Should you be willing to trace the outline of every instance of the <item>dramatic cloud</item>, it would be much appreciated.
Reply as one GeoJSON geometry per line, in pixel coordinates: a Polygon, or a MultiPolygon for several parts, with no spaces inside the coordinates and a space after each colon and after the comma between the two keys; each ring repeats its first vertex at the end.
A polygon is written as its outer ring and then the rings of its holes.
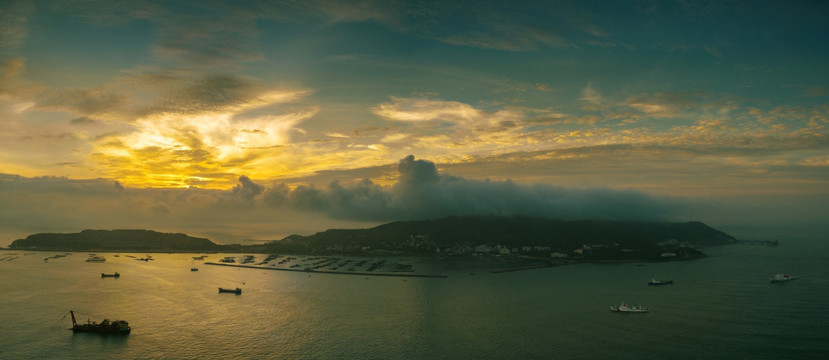
{"type": "MultiPolygon", "coordinates": [[[[238,76],[215,74],[192,80],[172,75],[149,77],[143,76],[131,77],[123,81],[149,82],[159,89],[157,98],[135,111],[126,111],[121,114],[127,121],[128,126],[118,131],[97,136],[93,143],[96,149],[93,159],[101,165],[112,170],[109,174],[130,185],[143,184],[154,186],[181,186],[198,185],[217,180],[227,185],[236,169],[257,161],[278,155],[273,149],[287,143],[292,129],[300,123],[312,117],[319,110],[312,106],[296,106],[292,104],[309,95],[311,91],[264,86],[251,79],[238,76]],[[255,112],[266,107],[266,112],[255,112]]],[[[101,102],[75,101],[90,108],[101,102]]]]}
{"type": "Polygon", "coordinates": [[[248,177],[243,175],[244,176],[239,177],[239,184],[233,187],[231,191],[234,198],[247,203],[252,203],[255,197],[262,193],[264,191],[264,187],[254,182],[248,177]]]}
{"type": "Polygon", "coordinates": [[[434,163],[426,160],[416,160],[412,155],[400,160],[398,165],[399,181],[392,188],[384,188],[367,180],[351,186],[345,186],[333,181],[327,188],[319,189],[312,186],[299,186],[292,190],[285,186],[276,186],[265,193],[265,202],[276,207],[293,207],[307,211],[323,212],[332,217],[343,219],[381,221],[434,218],[457,215],[537,216],[566,219],[664,220],[670,218],[671,212],[678,209],[679,205],[675,200],[654,197],[640,192],[601,188],[579,189],[540,185],[522,186],[509,181],[476,181],[439,173],[434,163]]]}
{"type": "MultiPolygon", "coordinates": [[[[630,2],[608,3],[561,1],[427,1],[381,0],[236,1],[23,0],[0,2],[0,170],[21,176],[5,183],[1,213],[20,224],[73,227],[155,224],[221,233],[222,223],[233,238],[248,230],[266,235],[275,221],[292,233],[300,222],[315,231],[345,223],[331,218],[378,221],[462,214],[536,215],[569,218],[672,218],[678,203],[657,196],[719,197],[726,195],[750,197],[829,194],[829,108],[826,103],[826,6],[815,2],[630,2]]],[[[819,219],[821,210],[802,215],[819,219]]]]}
{"type": "Polygon", "coordinates": [[[279,211],[255,205],[260,200],[263,188],[246,177],[240,177],[237,187],[231,190],[215,190],[194,188],[182,189],[135,188],[122,186],[117,182],[101,179],[75,180],[56,177],[28,178],[19,176],[0,174],[0,242],[0,246],[6,246],[13,241],[34,233],[47,232],[76,232],[86,229],[150,229],[158,231],[184,233],[194,236],[206,237],[217,243],[244,243],[251,240],[258,241],[280,239],[293,233],[310,233],[322,230],[330,224],[341,227],[365,227],[361,222],[327,221],[322,225],[318,214],[307,215],[279,211]]]}

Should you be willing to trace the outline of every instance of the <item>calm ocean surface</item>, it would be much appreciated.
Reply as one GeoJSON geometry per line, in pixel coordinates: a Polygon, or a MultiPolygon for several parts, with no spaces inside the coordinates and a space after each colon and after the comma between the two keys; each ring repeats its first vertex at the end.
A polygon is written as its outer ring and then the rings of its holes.
{"type": "MultiPolygon", "coordinates": [[[[825,359],[829,351],[829,242],[789,241],[776,248],[754,245],[734,245],[702,249],[711,257],[701,260],[652,264],[582,264],[494,274],[484,268],[485,259],[454,259],[450,261],[407,259],[419,272],[447,274],[448,278],[410,278],[303,273],[211,266],[195,262],[200,271],[191,272],[193,254],[152,254],[154,261],[144,262],[104,252],[106,263],[86,263],[87,252],[43,262],[50,252],[0,251],[0,359],[122,358],[126,359],[676,359],[825,359]],[[133,332],[127,336],[72,334],[68,310],[75,310],[80,320],[123,319],[129,321],[133,332]],[[612,314],[607,307],[621,301],[650,307],[651,314],[612,314]],[[803,277],[785,284],[770,284],[766,278],[780,271],[803,277]],[[646,286],[651,277],[672,278],[676,284],[659,287],[646,286]],[[243,295],[218,294],[217,287],[242,287],[243,295]],[[100,273],[120,272],[118,279],[100,277],[100,273]]],[[[226,255],[209,253],[208,262],[226,255]]]]}

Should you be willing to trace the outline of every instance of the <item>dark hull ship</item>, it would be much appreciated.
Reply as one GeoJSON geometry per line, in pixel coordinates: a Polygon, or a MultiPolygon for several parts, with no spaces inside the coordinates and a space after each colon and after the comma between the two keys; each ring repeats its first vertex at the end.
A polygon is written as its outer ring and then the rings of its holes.
{"type": "Polygon", "coordinates": [[[92,322],[88,320],[86,324],[78,324],[73,311],[70,311],[73,325],[71,329],[74,332],[108,333],[115,334],[130,334],[131,329],[127,321],[122,320],[118,320],[110,322],[109,320],[105,319],[100,323],[92,322]]]}

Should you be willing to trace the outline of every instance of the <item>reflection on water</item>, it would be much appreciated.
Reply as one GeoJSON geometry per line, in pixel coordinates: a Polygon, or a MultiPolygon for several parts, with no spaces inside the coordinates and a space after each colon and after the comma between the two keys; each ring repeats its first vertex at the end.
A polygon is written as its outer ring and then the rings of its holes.
{"type": "MultiPolygon", "coordinates": [[[[405,259],[414,268],[427,273],[446,273],[447,278],[370,277],[210,266],[191,271],[195,254],[153,254],[153,261],[135,261],[147,254],[102,254],[107,262],[85,263],[86,253],[42,261],[53,253],[18,254],[15,260],[0,262],[0,308],[4,311],[0,324],[0,347],[7,358],[139,358],[143,359],[192,358],[552,358],[736,358],[750,352],[754,358],[806,358],[829,351],[824,335],[829,312],[823,304],[829,289],[829,270],[823,264],[827,243],[773,247],[735,246],[705,249],[712,256],[701,260],[652,264],[583,264],[495,274],[489,272],[489,260],[459,258],[444,262],[421,259],[405,259]],[[133,331],[127,336],[79,333],[68,330],[72,321],[60,318],[70,309],[85,315],[79,320],[126,319],[133,331]],[[646,306],[653,311],[645,316],[619,316],[608,311],[608,306],[622,301],[646,306]],[[767,277],[782,271],[801,276],[796,283],[769,286],[767,277]],[[648,286],[646,281],[655,276],[671,277],[676,283],[665,287],[648,286]],[[218,287],[243,288],[242,295],[218,294],[218,287]],[[100,277],[101,272],[122,274],[118,280],[100,277]],[[769,342],[768,338],[785,339],[786,343],[769,342]]],[[[209,254],[214,260],[238,254],[209,254]]],[[[260,262],[266,255],[254,255],[260,262]]]]}
{"type": "Polygon", "coordinates": [[[118,334],[92,333],[72,332],[72,337],[71,341],[73,345],[82,345],[90,343],[99,343],[103,348],[108,350],[112,349],[116,350],[126,345],[130,338],[130,335],[118,334]]]}

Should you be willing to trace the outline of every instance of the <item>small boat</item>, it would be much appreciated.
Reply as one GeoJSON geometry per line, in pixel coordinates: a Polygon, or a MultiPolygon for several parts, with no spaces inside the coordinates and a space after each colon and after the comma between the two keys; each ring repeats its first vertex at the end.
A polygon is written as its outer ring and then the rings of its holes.
{"type": "Polygon", "coordinates": [[[622,302],[620,305],[616,305],[610,306],[610,311],[613,312],[639,313],[645,313],[650,312],[650,310],[640,305],[639,306],[633,305],[627,305],[622,302]]]}
{"type": "Polygon", "coordinates": [[[799,277],[794,277],[787,274],[781,273],[779,273],[769,278],[770,282],[772,283],[776,283],[789,281],[799,279],[799,277]]]}
{"type": "Polygon", "coordinates": [[[100,323],[92,322],[88,320],[86,324],[77,324],[75,317],[74,312],[70,311],[73,325],[71,329],[74,332],[112,333],[115,334],[130,334],[131,329],[127,321],[122,320],[118,320],[110,322],[109,320],[105,319],[100,323]]]}
{"type": "Polygon", "coordinates": [[[112,277],[116,278],[120,277],[120,274],[117,272],[116,272],[112,274],[101,273],[101,277],[103,278],[108,277],[112,277]]]}
{"type": "Polygon", "coordinates": [[[673,284],[673,280],[652,279],[651,279],[648,283],[648,285],[664,285],[673,284]]]}
{"type": "Polygon", "coordinates": [[[234,293],[238,295],[240,295],[242,291],[240,288],[231,289],[219,288],[219,293],[234,293]]]}
{"type": "Polygon", "coordinates": [[[194,267],[189,270],[193,271],[198,271],[199,269],[195,267],[194,267]]]}
{"type": "Polygon", "coordinates": [[[107,260],[104,258],[105,257],[92,255],[84,261],[89,262],[104,262],[107,260]]]}

